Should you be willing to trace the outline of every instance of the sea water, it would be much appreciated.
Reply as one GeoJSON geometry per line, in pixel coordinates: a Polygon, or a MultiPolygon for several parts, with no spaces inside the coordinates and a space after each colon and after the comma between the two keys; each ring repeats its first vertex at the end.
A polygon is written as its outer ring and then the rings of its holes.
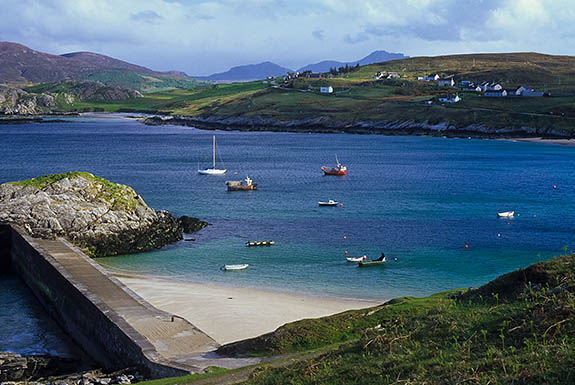
{"type": "Polygon", "coordinates": [[[440,290],[481,285],[501,274],[562,253],[575,245],[575,147],[510,141],[338,134],[209,131],[177,126],[146,126],[134,120],[80,117],[61,123],[0,126],[0,182],[74,170],[87,171],[115,182],[132,186],[151,207],[206,220],[212,225],[188,237],[196,241],[184,241],[147,253],[99,259],[100,264],[115,271],[151,275],[178,280],[265,289],[319,296],[377,299],[407,295],[424,296],[440,290]],[[361,268],[345,261],[345,255],[377,257],[384,251],[389,262],[382,267],[361,268]],[[223,176],[198,175],[197,170],[211,165],[213,134],[217,142],[217,167],[228,168],[223,176]],[[248,176],[259,186],[256,191],[227,192],[225,181],[241,180],[248,176]],[[320,166],[334,166],[336,155],[349,172],[345,177],[323,176],[320,166]],[[248,270],[225,272],[220,269],[223,264],[249,263],[248,270]],[[272,247],[245,247],[247,240],[275,240],[272,247]],[[319,207],[317,201],[333,199],[343,204],[337,207],[319,207]],[[497,212],[514,210],[516,214],[512,219],[497,218],[497,212]]]}

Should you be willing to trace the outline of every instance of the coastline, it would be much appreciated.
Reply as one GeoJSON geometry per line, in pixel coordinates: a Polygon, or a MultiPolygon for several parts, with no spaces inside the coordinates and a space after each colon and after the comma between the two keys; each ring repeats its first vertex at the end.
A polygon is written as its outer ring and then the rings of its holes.
{"type": "Polygon", "coordinates": [[[306,318],[317,318],[342,312],[348,310],[366,308],[382,304],[386,299],[380,301],[344,299],[328,297],[324,298],[252,289],[173,281],[163,278],[112,273],[118,279],[129,288],[157,308],[184,318],[221,344],[224,344],[258,336],[273,331],[284,324],[306,318]]]}
{"type": "Polygon", "coordinates": [[[505,140],[515,142],[541,143],[544,144],[562,145],[567,146],[575,146],[575,138],[569,138],[571,139],[563,138],[554,138],[532,137],[522,137],[524,138],[503,139],[501,140],[505,140]]]}
{"type": "Polygon", "coordinates": [[[284,121],[273,118],[256,116],[252,117],[233,117],[223,118],[216,116],[211,116],[207,118],[183,116],[165,116],[156,115],[137,119],[143,124],[155,126],[168,125],[185,126],[208,130],[275,132],[310,133],[341,133],[371,135],[404,136],[428,136],[456,138],[505,139],[542,138],[551,140],[560,139],[575,139],[575,132],[552,128],[540,129],[526,126],[516,127],[488,127],[481,124],[475,124],[459,127],[445,121],[436,123],[432,123],[428,121],[421,122],[409,119],[403,120],[377,121],[357,121],[352,123],[333,120],[324,116],[295,120],[284,121]]]}

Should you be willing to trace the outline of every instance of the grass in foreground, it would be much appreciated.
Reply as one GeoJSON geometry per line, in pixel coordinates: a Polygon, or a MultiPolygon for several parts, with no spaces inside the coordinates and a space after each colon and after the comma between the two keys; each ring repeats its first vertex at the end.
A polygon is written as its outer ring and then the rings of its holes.
{"type": "MultiPolygon", "coordinates": [[[[575,383],[575,255],[564,256],[504,275],[478,289],[463,293],[456,290],[437,294],[424,298],[400,298],[374,308],[347,312],[324,318],[300,321],[284,325],[274,332],[254,339],[224,346],[221,352],[245,355],[272,355],[319,350],[319,354],[279,367],[261,365],[254,369],[245,383],[254,384],[569,384],[575,383]]],[[[180,379],[172,379],[161,384],[188,383],[180,379]]]]}

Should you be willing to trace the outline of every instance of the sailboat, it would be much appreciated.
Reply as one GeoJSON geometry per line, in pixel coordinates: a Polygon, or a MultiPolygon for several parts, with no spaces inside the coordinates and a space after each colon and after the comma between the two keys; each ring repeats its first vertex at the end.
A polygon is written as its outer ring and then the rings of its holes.
{"type": "Polygon", "coordinates": [[[198,173],[200,174],[207,175],[221,175],[223,174],[228,170],[224,169],[218,169],[216,168],[215,159],[216,149],[215,134],[213,137],[213,151],[212,164],[212,168],[206,168],[202,170],[198,169],[198,173]]]}

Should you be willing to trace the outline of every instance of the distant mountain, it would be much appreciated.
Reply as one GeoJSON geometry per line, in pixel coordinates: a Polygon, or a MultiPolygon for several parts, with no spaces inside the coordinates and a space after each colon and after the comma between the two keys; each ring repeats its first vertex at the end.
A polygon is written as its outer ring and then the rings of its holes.
{"type": "Polygon", "coordinates": [[[76,52],[59,55],[60,56],[74,60],[80,63],[84,63],[89,66],[95,66],[100,69],[120,69],[134,71],[143,74],[157,74],[159,73],[150,69],[107,56],[90,52],[76,52]]]}
{"type": "Polygon", "coordinates": [[[228,81],[248,81],[264,79],[271,76],[272,77],[281,76],[294,71],[271,62],[267,61],[262,63],[257,64],[236,66],[225,72],[217,73],[207,76],[192,76],[196,79],[225,82],[228,81]]]}
{"type": "Polygon", "coordinates": [[[32,83],[56,83],[72,81],[96,81],[104,84],[144,91],[150,91],[173,88],[187,88],[197,85],[197,81],[178,74],[164,73],[156,71],[107,56],[89,52],[79,52],[60,55],[53,55],[37,51],[20,44],[9,42],[0,42],[0,84],[7,84],[20,85],[32,83]]]}
{"type": "Polygon", "coordinates": [[[354,66],[358,63],[361,65],[365,65],[393,60],[404,59],[409,57],[399,53],[390,53],[384,50],[378,50],[373,52],[367,56],[359,60],[350,62],[343,62],[331,60],[322,61],[318,63],[312,64],[307,65],[298,69],[299,72],[303,72],[309,70],[313,72],[328,72],[332,68],[336,68],[341,67],[346,65],[354,66]]]}

